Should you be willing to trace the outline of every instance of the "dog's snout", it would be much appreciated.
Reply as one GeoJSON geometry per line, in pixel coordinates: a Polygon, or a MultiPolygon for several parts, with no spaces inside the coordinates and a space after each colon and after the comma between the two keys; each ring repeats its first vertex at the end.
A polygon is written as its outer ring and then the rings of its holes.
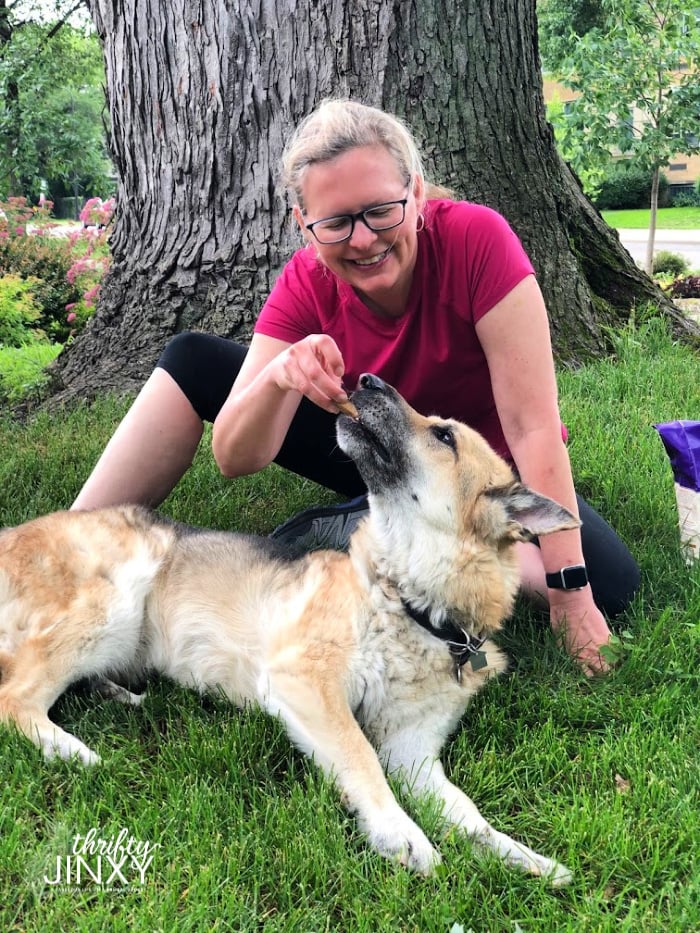
{"type": "Polygon", "coordinates": [[[384,390],[387,388],[385,382],[375,375],[370,373],[365,373],[359,376],[359,387],[363,389],[374,390],[384,390]]]}

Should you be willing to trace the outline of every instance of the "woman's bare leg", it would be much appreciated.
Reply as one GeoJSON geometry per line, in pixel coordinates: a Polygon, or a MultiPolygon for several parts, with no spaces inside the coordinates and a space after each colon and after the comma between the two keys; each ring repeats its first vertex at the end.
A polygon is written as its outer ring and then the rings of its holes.
{"type": "Polygon", "coordinates": [[[203,432],[203,423],[173,378],[162,368],[156,367],[117,429],[74,502],[72,509],[89,509],[124,503],[134,503],[155,507],[168,495],[191,464],[203,432]]]}

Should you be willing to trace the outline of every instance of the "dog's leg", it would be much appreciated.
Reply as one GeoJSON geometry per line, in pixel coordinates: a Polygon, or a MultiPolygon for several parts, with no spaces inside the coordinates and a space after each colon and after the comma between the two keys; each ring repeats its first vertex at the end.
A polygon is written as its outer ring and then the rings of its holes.
{"type": "Polygon", "coordinates": [[[13,725],[41,749],[47,759],[58,757],[65,759],[76,757],[85,765],[99,764],[99,756],[78,739],[50,721],[42,705],[34,703],[30,705],[15,697],[12,692],[4,687],[0,689],[0,721],[13,725]]]}
{"type": "Polygon", "coordinates": [[[12,724],[42,750],[47,759],[58,757],[66,759],[77,757],[85,765],[97,764],[100,760],[99,756],[75,737],[54,724],[48,717],[48,710],[69,685],[65,676],[65,671],[51,666],[50,662],[38,651],[34,651],[29,643],[25,643],[13,659],[12,668],[0,687],[0,721],[12,724]]]}
{"type": "Polygon", "coordinates": [[[428,796],[438,800],[441,805],[441,816],[446,824],[467,835],[478,846],[495,853],[508,864],[535,875],[544,877],[556,887],[571,882],[571,872],[563,865],[538,853],[491,826],[468,796],[448,780],[439,759],[424,752],[428,743],[421,743],[420,733],[417,729],[394,738],[383,745],[380,753],[389,771],[400,779],[405,789],[414,797],[428,796]]]}
{"type": "Polygon", "coordinates": [[[96,678],[90,682],[90,686],[91,690],[104,699],[115,700],[124,704],[136,706],[141,705],[145,696],[145,692],[138,694],[131,691],[121,685],[114,682],[106,678],[96,678]]]}
{"type": "Polygon", "coordinates": [[[390,789],[377,755],[354,718],[343,693],[330,683],[311,682],[292,673],[284,672],[270,676],[265,705],[268,711],[282,718],[293,741],[320,766],[341,790],[344,803],[357,817],[372,846],[382,855],[427,875],[440,862],[440,856],[422,831],[401,808],[390,789]]]}

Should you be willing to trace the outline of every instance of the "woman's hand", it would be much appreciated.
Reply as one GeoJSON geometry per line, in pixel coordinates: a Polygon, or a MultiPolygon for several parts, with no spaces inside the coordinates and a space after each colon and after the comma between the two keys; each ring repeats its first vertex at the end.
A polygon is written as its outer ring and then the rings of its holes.
{"type": "Polygon", "coordinates": [[[550,618],[552,629],[568,653],[577,661],[588,676],[602,674],[609,670],[610,666],[600,654],[600,649],[608,643],[611,633],[604,617],[593,600],[590,587],[575,591],[565,591],[549,590],[550,618]]]}
{"type": "Polygon", "coordinates": [[[294,344],[255,333],[235,383],[213,426],[212,448],[217,463],[224,476],[233,477],[253,473],[268,465],[278,455],[303,395],[333,415],[340,411],[334,401],[346,401],[347,397],[341,383],[344,367],[342,356],[335,342],[325,335],[311,335],[294,344]]]}
{"type": "Polygon", "coordinates": [[[309,336],[290,346],[270,363],[272,379],[281,391],[295,391],[305,396],[320,407],[332,413],[338,413],[337,401],[347,401],[347,394],[342,386],[341,380],[344,373],[344,362],[335,341],[330,337],[322,334],[309,336]]]}

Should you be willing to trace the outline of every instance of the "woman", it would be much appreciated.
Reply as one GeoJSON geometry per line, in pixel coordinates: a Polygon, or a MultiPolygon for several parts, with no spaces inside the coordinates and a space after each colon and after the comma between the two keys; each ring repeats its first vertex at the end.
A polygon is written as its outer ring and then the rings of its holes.
{"type": "Polygon", "coordinates": [[[295,200],[294,217],[307,243],[289,261],[263,308],[248,351],[233,342],[201,334],[181,334],[171,342],[75,502],[74,508],[90,508],[127,501],[155,504],[164,498],[189,466],[201,436],[203,419],[213,421],[213,453],[222,472],[229,478],[255,472],[273,461],[351,497],[364,490],[356,470],[336,449],[333,418],[362,371],[374,372],[395,386],[417,410],[467,421],[512,463],[524,482],[583,516],[583,531],[563,531],[520,547],[523,589],[548,601],[552,627],[588,673],[606,668],[598,650],[610,636],[606,618],[626,607],[639,583],[639,571],[624,545],[592,509],[576,497],[560,419],[547,313],[532,267],[517,237],[499,214],[478,205],[428,197],[419,152],[405,125],[390,115],[353,101],[326,101],[301,124],[285,152],[285,177],[295,200]]]}

